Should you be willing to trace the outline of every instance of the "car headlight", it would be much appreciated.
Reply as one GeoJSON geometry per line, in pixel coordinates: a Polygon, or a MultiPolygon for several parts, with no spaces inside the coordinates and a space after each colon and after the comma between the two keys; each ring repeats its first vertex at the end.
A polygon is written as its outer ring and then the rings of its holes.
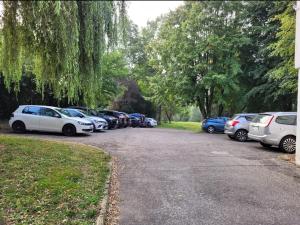
{"type": "Polygon", "coordinates": [[[83,125],[88,125],[86,126],[91,125],[90,123],[86,123],[84,122],[78,121],[78,124],[83,125]]]}

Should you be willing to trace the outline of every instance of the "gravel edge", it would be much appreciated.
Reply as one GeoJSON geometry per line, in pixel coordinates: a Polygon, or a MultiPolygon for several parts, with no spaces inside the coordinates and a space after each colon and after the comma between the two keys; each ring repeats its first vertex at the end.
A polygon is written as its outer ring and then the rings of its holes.
{"type": "Polygon", "coordinates": [[[112,160],[109,164],[109,174],[108,176],[105,184],[103,196],[104,196],[99,205],[100,211],[97,217],[96,221],[96,225],[103,225],[105,224],[106,216],[107,216],[108,204],[109,192],[111,180],[112,169],[113,165],[113,161],[112,160]]]}
{"type": "Polygon", "coordinates": [[[104,224],[107,225],[118,225],[119,223],[120,212],[119,205],[120,200],[119,195],[119,189],[120,185],[119,180],[119,174],[120,162],[116,159],[118,158],[113,157],[112,160],[112,167],[111,180],[109,190],[109,192],[108,207],[106,219],[104,224]]]}

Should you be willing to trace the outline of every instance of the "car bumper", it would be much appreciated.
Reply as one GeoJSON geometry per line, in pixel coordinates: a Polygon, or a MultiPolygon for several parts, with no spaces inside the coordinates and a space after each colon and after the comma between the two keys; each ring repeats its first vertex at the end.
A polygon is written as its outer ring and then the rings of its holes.
{"type": "Polygon", "coordinates": [[[250,133],[248,133],[248,138],[252,140],[260,141],[264,142],[262,141],[268,136],[266,135],[257,135],[250,133]]]}
{"type": "Polygon", "coordinates": [[[225,127],[224,133],[228,135],[233,136],[235,135],[235,129],[232,127],[225,127]]]}
{"type": "Polygon", "coordinates": [[[278,146],[280,142],[280,140],[276,139],[272,139],[270,135],[264,135],[260,136],[249,133],[248,132],[248,136],[251,140],[255,140],[266,144],[274,145],[278,146]]]}
{"type": "Polygon", "coordinates": [[[106,130],[108,129],[108,125],[106,124],[95,124],[95,130],[99,131],[106,130]]]}
{"type": "Polygon", "coordinates": [[[92,133],[93,131],[93,125],[80,125],[80,126],[76,128],[77,133],[92,133]]]}

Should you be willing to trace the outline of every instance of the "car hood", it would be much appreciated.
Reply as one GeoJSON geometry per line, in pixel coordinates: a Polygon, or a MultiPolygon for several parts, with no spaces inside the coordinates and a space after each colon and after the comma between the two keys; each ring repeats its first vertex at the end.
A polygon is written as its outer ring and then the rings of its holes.
{"type": "Polygon", "coordinates": [[[88,116],[90,117],[86,118],[92,121],[97,120],[97,121],[106,122],[106,120],[100,117],[92,116],[88,116]]]}
{"type": "Polygon", "coordinates": [[[91,121],[90,121],[86,118],[72,117],[67,117],[70,119],[74,121],[85,123],[91,123],[91,121]]]}

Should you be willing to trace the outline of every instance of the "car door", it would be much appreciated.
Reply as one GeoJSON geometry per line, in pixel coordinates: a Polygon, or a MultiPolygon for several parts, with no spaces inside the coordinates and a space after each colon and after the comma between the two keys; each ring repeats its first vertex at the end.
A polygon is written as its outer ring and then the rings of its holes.
{"type": "Polygon", "coordinates": [[[22,111],[22,121],[23,121],[25,125],[27,130],[39,130],[40,114],[40,109],[42,109],[38,106],[26,106],[22,111]]]}
{"type": "Polygon", "coordinates": [[[271,124],[270,129],[270,138],[275,141],[279,142],[283,137],[288,135],[292,135],[296,133],[296,119],[297,119],[296,115],[280,115],[282,116],[278,116],[275,120],[274,123],[271,124]]]}
{"type": "Polygon", "coordinates": [[[224,129],[226,121],[222,118],[218,118],[214,120],[214,121],[216,125],[216,127],[218,131],[224,131],[224,129]]]}
{"type": "Polygon", "coordinates": [[[43,131],[56,132],[60,132],[62,131],[63,123],[63,119],[62,119],[60,114],[54,110],[49,108],[43,107],[42,106],[40,113],[41,117],[40,122],[40,130],[43,131]]]}

